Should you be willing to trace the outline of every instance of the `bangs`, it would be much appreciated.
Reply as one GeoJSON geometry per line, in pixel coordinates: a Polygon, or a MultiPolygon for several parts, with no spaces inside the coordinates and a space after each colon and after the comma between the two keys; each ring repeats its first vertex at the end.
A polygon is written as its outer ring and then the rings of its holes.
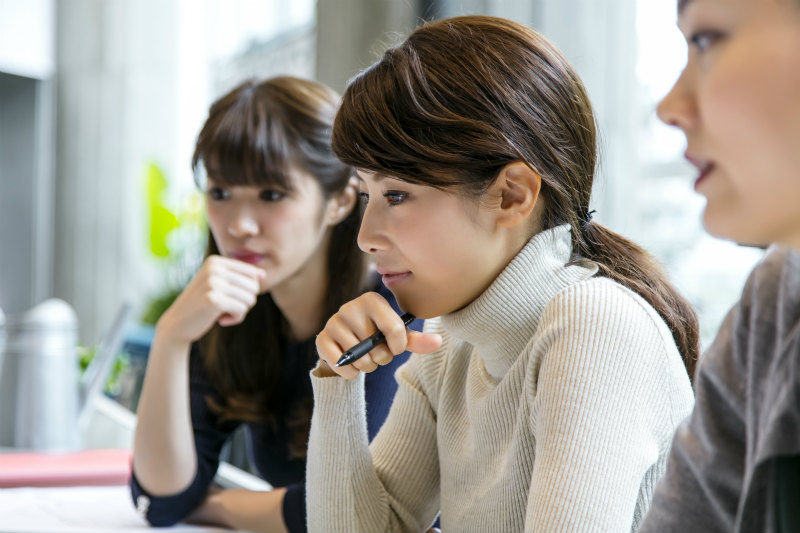
{"type": "Polygon", "coordinates": [[[192,166],[198,187],[205,189],[208,178],[222,186],[242,186],[269,187],[291,192],[293,188],[289,170],[295,163],[291,147],[297,143],[296,135],[283,125],[286,121],[280,108],[268,109],[266,105],[256,105],[251,95],[253,87],[247,87],[243,91],[230,95],[234,98],[220,100],[211,108],[208,119],[199,135],[192,161],[192,166]]]}
{"type": "Polygon", "coordinates": [[[409,115],[401,115],[402,100],[408,97],[397,87],[402,81],[395,78],[394,73],[384,60],[373,65],[350,81],[334,123],[332,145],[334,152],[343,162],[356,168],[397,177],[408,181],[428,184],[428,180],[417,179],[422,177],[423,168],[430,168],[431,162],[424,166],[422,159],[412,154],[423,154],[422,146],[415,150],[414,137],[406,133],[411,128],[409,115]]]}
{"type": "Polygon", "coordinates": [[[358,75],[349,82],[334,123],[332,147],[335,153],[342,161],[356,168],[392,176],[407,182],[443,189],[459,187],[476,194],[482,192],[485,186],[479,185],[469,176],[477,174],[495,176],[507,161],[490,162],[482,155],[484,139],[497,136],[485,122],[471,118],[459,109],[464,103],[457,90],[442,86],[447,82],[428,68],[407,42],[404,47],[389,49],[382,59],[358,75]]]}

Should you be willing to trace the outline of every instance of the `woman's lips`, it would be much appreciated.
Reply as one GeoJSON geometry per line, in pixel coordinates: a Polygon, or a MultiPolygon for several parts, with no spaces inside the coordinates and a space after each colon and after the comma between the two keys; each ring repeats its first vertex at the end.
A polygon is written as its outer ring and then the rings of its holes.
{"type": "Polygon", "coordinates": [[[407,271],[408,272],[384,272],[386,273],[379,272],[382,276],[382,282],[388,289],[401,283],[410,277],[411,277],[412,273],[407,271]]]}
{"type": "Polygon", "coordinates": [[[696,180],[694,184],[694,188],[696,191],[703,180],[709,175],[709,173],[713,171],[715,165],[711,164],[701,170],[700,168],[700,173],[696,180]]]}
{"type": "Polygon", "coordinates": [[[697,190],[701,182],[714,170],[715,166],[712,162],[705,160],[687,153],[685,156],[690,163],[698,169],[699,174],[694,184],[694,189],[697,190]]]}
{"type": "Polygon", "coordinates": [[[254,265],[260,263],[265,257],[265,255],[250,251],[237,251],[232,254],[233,258],[247,263],[254,264],[254,265]]]}

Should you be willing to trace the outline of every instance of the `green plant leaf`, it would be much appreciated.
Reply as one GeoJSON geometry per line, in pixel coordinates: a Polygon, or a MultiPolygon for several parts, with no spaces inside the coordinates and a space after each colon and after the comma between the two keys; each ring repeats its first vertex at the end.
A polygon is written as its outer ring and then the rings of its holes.
{"type": "Polygon", "coordinates": [[[164,205],[163,199],[164,193],[168,187],[168,183],[161,169],[155,163],[149,163],[146,172],[146,188],[147,202],[150,218],[150,250],[156,257],[168,257],[170,252],[167,242],[167,235],[179,226],[178,217],[164,205]]]}
{"type": "Polygon", "coordinates": [[[161,316],[172,304],[182,291],[182,288],[169,290],[158,296],[151,299],[148,303],[140,319],[143,324],[154,325],[156,324],[161,316]]]}

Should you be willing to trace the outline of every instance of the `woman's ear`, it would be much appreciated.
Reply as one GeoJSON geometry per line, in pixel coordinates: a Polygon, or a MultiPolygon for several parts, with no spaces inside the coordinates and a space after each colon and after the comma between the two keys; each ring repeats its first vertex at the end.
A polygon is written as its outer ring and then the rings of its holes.
{"type": "Polygon", "coordinates": [[[344,190],[332,197],[327,201],[326,216],[325,214],[326,221],[330,226],[334,226],[344,220],[354,208],[358,198],[358,183],[356,177],[351,177],[347,185],[344,190]]]}
{"type": "Polygon", "coordinates": [[[497,224],[503,227],[514,227],[527,220],[539,202],[541,187],[541,176],[523,162],[517,161],[508,164],[502,168],[497,178],[491,187],[495,195],[499,195],[500,201],[498,211],[497,224]]]}

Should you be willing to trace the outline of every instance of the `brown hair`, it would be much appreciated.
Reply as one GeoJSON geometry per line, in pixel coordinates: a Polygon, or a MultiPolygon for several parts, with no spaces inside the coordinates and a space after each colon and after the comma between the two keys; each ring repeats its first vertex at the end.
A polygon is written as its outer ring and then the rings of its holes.
{"type": "Polygon", "coordinates": [[[403,43],[386,51],[381,59],[349,82],[334,124],[333,149],[340,159],[357,168],[388,174],[410,182],[441,188],[453,188],[479,198],[506,164],[521,160],[541,176],[544,205],[542,230],[568,223],[572,229],[573,261],[592,260],[604,275],[636,292],[655,308],[670,329],[691,379],[699,351],[699,329],[695,311],[670,283],[653,258],[636,244],[590,220],[589,204],[596,163],[596,128],[592,108],[580,78],[559,51],[541,35],[515,22],[488,16],[462,16],[429,23],[415,30],[403,43]]]}
{"type": "MultiPolygon", "coordinates": [[[[218,185],[273,187],[292,191],[291,167],[298,167],[310,173],[317,181],[325,199],[344,190],[352,174],[352,168],[337,159],[331,149],[331,130],[339,99],[333,90],[316,82],[290,77],[279,77],[261,81],[250,80],[238,86],[212,104],[208,117],[198,137],[192,163],[196,177],[204,170],[218,185]]],[[[310,383],[295,384],[306,391],[305,400],[294,406],[280,406],[281,373],[287,336],[286,320],[268,293],[259,296],[255,305],[240,325],[225,328],[215,325],[200,341],[207,373],[217,390],[217,396],[207,398],[208,404],[226,420],[285,422],[293,433],[291,451],[294,456],[304,456],[312,407],[310,383]]],[[[327,288],[321,317],[331,316],[344,303],[356,297],[365,288],[366,258],[356,245],[361,213],[354,208],[347,218],[333,228],[327,259],[327,288]]],[[[213,237],[209,233],[207,255],[220,253],[213,237]]],[[[308,343],[307,362],[310,367],[316,359],[313,343],[308,343]]]]}

